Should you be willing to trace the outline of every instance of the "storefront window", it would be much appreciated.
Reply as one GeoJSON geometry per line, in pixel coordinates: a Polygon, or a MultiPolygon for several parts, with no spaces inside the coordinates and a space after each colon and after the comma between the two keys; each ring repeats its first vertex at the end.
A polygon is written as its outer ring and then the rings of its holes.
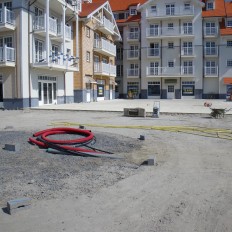
{"type": "Polygon", "coordinates": [[[104,85],[99,85],[98,83],[97,88],[97,97],[104,97],[104,85]]]}
{"type": "Polygon", "coordinates": [[[182,96],[194,96],[194,85],[182,85],[182,96]]]}

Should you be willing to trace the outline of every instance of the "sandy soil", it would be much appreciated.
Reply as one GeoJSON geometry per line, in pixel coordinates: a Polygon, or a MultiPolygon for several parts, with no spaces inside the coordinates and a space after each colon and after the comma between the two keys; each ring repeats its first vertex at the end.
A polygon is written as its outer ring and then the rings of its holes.
{"type": "MultiPolygon", "coordinates": [[[[99,124],[155,126],[197,126],[211,128],[219,128],[232,129],[232,119],[230,115],[222,119],[212,119],[205,115],[161,115],[159,119],[149,118],[127,118],[118,113],[64,112],[47,111],[0,111],[1,122],[0,127],[1,134],[16,131],[21,135],[22,146],[28,149],[26,154],[12,154],[2,150],[0,154],[1,189],[3,185],[5,190],[0,190],[0,200],[2,209],[8,197],[17,197],[17,192],[24,196],[32,196],[32,203],[31,208],[22,210],[11,216],[2,211],[0,213],[0,231],[8,232],[36,232],[47,231],[51,232],[64,231],[75,232],[104,231],[108,232],[175,231],[181,232],[192,231],[232,231],[232,155],[232,140],[214,138],[176,132],[139,129],[88,127],[101,138],[109,137],[116,141],[116,147],[120,147],[119,152],[126,159],[122,161],[106,160],[74,160],[78,157],[57,157],[42,155],[35,147],[31,148],[22,142],[31,132],[46,128],[54,122],[70,122],[78,124],[99,124]],[[139,166],[139,164],[150,156],[156,156],[157,166],[139,166]],[[34,162],[28,163],[27,158],[30,153],[30,149],[34,149],[34,162]],[[55,175],[48,181],[42,174],[41,170],[55,175]],[[15,170],[22,168],[26,174],[15,176],[15,170]],[[54,179],[57,184],[52,185],[60,188],[49,189],[50,184],[54,179]],[[40,169],[37,159],[41,159],[44,169],[40,169]],[[140,135],[145,135],[145,141],[138,141],[140,135]],[[75,163],[80,169],[68,168],[75,163]],[[126,143],[131,144],[129,151],[121,148],[127,149],[126,143]],[[17,157],[13,163],[12,155],[17,157]],[[7,160],[7,155],[12,156],[7,160]],[[42,184],[43,190],[38,185],[42,184]],[[42,191],[45,196],[40,196],[42,191]],[[22,159],[19,165],[20,155],[22,159]]],[[[107,142],[110,148],[111,139],[107,142]]]]}

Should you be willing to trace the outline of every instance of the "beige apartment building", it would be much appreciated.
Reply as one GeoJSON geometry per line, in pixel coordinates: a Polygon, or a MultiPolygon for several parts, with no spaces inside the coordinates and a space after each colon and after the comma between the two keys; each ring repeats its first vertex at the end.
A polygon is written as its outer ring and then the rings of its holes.
{"type": "Polygon", "coordinates": [[[79,64],[79,72],[74,74],[74,102],[88,102],[115,99],[115,89],[116,81],[115,83],[116,71],[115,61],[116,53],[116,47],[114,44],[115,41],[122,40],[116,23],[113,16],[110,6],[108,2],[101,2],[97,3],[87,2],[82,3],[82,10],[79,15],[79,32],[73,34],[79,36],[79,57],[81,57],[79,64]]]}

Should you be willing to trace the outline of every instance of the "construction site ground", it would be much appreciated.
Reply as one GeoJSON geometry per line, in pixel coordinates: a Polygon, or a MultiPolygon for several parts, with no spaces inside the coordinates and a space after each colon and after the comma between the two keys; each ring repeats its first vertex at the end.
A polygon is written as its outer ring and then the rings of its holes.
{"type": "MultiPolygon", "coordinates": [[[[83,104],[72,104],[41,107],[36,109],[12,111],[0,111],[0,208],[0,231],[9,232],[56,232],[60,231],[73,232],[126,232],[170,232],[216,231],[221,232],[232,231],[232,118],[231,111],[226,113],[224,117],[217,119],[210,117],[210,109],[204,106],[204,100],[168,101],[161,101],[161,113],[158,119],[151,117],[152,107],[155,100],[116,100],[83,104]],[[96,137],[95,147],[110,151],[123,159],[86,158],[68,155],[59,155],[47,153],[46,151],[28,143],[28,139],[34,132],[53,127],[71,127],[78,128],[81,124],[92,131],[96,137]],[[9,215],[6,210],[7,201],[27,196],[32,199],[31,207],[19,210],[14,215],[9,215]],[[123,107],[144,107],[149,114],[145,117],[123,117],[123,107]],[[18,144],[21,148],[16,152],[4,150],[5,144],[18,144]],[[155,166],[140,165],[151,156],[156,162],[155,166]],[[139,139],[142,134],[146,140],[139,139]]],[[[216,108],[231,108],[232,103],[218,100],[211,100],[212,105],[216,108]]]]}

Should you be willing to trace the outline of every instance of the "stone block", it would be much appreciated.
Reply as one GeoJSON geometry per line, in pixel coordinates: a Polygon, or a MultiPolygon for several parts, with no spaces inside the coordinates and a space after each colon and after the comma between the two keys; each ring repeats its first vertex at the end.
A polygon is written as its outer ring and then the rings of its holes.
{"type": "Polygon", "coordinates": [[[14,199],[7,202],[7,209],[8,213],[12,215],[13,214],[20,210],[24,209],[29,208],[29,207],[31,204],[31,199],[29,198],[21,198],[17,199],[14,199]]]}
{"type": "Polygon", "coordinates": [[[18,144],[5,144],[5,148],[4,149],[8,151],[12,151],[17,152],[20,150],[20,145],[18,144]]]}
{"type": "Polygon", "coordinates": [[[155,157],[149,157],[149,159],[147,161],[147,165],[150,166],[154,166],[156,163],[155,157]]]}

